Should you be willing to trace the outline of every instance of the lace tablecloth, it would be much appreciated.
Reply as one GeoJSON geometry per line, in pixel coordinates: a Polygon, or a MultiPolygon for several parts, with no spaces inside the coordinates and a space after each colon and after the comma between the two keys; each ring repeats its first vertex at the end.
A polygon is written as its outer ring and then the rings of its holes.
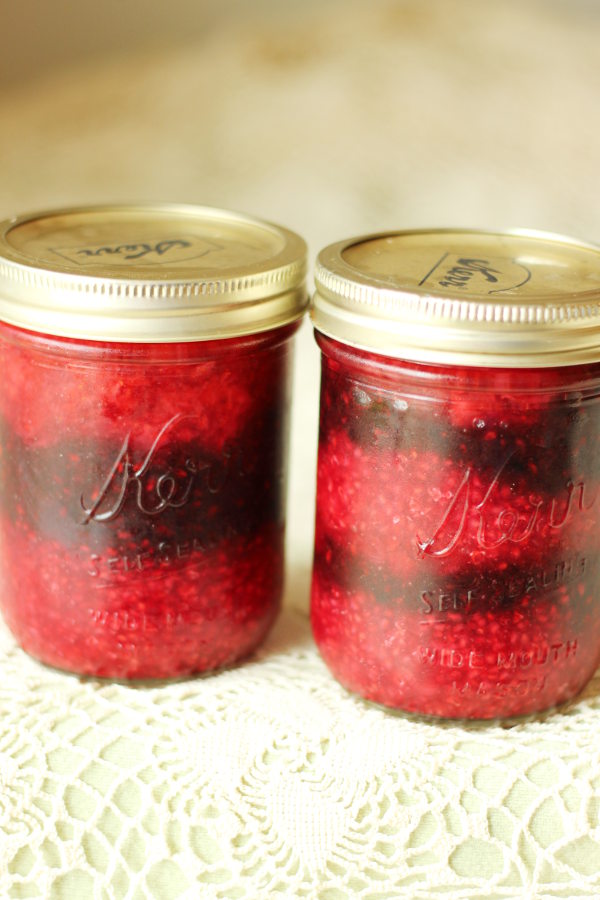
{"type": "Polygon", "coordinates": [[[53,900],[173,900],[177,898],[308,898],[312,900],[472,898],[600,898],[600,677],[577,700],[559,711],[504,724],[436,724],[379,710],[346,693],[330,676],[313,645],[305,615],[286,610],[262,651],[244,666],[215,676],[150,687],[136,687],[77,678],[44,668],[20,651],[2,627],[0,642],[0,898],[38,897],[53,900]]]}

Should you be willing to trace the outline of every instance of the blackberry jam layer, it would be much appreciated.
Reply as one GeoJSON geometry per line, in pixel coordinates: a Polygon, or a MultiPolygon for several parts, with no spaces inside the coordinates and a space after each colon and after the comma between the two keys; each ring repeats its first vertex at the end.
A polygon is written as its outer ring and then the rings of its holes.
{"type": "Polygon", "coordinates": [[[311,613],[315,639],[330,669],[346,687],[377,703],[432,716],[489,718],[522,714],[549,707],[576,695],[600,663],[599,561],[600,525],[600,365],[530,369],[493,369],[408,363],[352,348],[318,334],[323,356],[315,557],[311,613]]]}
{"type": "Polygon", "coordinates": [[[47,664],[79,673],[125,679],[166,678],[208,671],[233,663],[251,652],[265,636],[279,608],[283,574],[284,474],[291,325],[252,337],[205,342],[129,345],[46,337],[4,325],[0,327],[0,367],[3,374],[0,411],[0,599],[4,616],[23,648],[47,664]]]}

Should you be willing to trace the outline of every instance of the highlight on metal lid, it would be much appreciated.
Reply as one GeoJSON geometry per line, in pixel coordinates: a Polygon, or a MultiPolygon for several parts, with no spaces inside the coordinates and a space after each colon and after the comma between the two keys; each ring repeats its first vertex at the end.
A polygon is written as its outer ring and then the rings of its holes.
{"type": "Polygon", "coordinates": [[[192,205],[151,205],[147,206],[102,206],[56,210],[0,222],[0,321],[43,333],[95,340],[126,342],[170,342],[236,337],[268,330],[300,318],[306,307],[306,242],[287,229],[237,213],[192,205]]]}
{"type": "Polygon", "coordinates": [[[544,232],[518,230],[502,233],[448,229],[391,232],[351,239],[328,246],[319,254],[315,276],[317,289],[311,314],[316,330],[341,341],[379,354],[415,361],[491,367],[541,367],[578,364],[600,359],[600,247],[544,232]]]}

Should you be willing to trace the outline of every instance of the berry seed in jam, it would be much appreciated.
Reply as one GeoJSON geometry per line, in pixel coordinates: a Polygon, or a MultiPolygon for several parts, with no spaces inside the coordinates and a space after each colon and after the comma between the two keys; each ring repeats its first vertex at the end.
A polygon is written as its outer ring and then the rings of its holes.
{"type": "Polygon", "coordinates": [[[600,254],[594,249],[549,239],[460,233],[397,234],[336,245],[321,254],[313,316],[323,356],[315,550],[311,612],[314,637],[331,671],[348,689],[382,705],[431,716],[489,718],[519,715],[546,708],[572,698],[592,676],[600,659],[600,321],[590,320],[578,335],[565,327],[579,298],[594,289],[600,297],[600,254]],[[458,273],[467,280],[467,289],[447,284],[458,273]],[[447,305],[431,311],[439,295],[447,305]],[[563,313],[553,314],[564,298],[563,313]]]}
{"type": "Polygon", "coordinates": [[[0,356],[0,599],[5,620],[24,649],[47,664],[77,673],[122,679],[172,678],[222,668],[250,654],[264,638],[278,613],[283,579],[284,496],[291,343],[302,307],[301,280],[302,242],[284,231],[216,211],[94,210],[44,217],[36,224],[45,239],[41,251],[33,222],[24,220],[25,237],[6,229],[2,252],[10,258],[15,248],[49,256],[56,245],[71,262],[83,250],[85,279],[78,295],[51,300],[71,312],[71,325],[58,334],[51,332],[55,310],[41,288],[33,297],[38,329],[14,281],[8,284],[9,299],[0,308],[0,356]],[[286,247],[292,253],[293,273],[283,268],[281,283],[289,279],[287,300],[264,278],[246,304],[243,335],[238,317],[245,298],[229,274],[247,266],[246,295],[254,270],[276,261],[286,247]],[[142,313],[135,295],[124,278],[153,278],[142,313]],[[224,296],[205,305],[200,300],[205,269],[224,296]],[[137,340],[120,340],[119,321],[134,311],[137,340]],[[94,277],[109,296],[104,307],[94,310],[94,277]],[[243,230],[254,243],[250,249],[237,246],[243,230]],[[144,266],[121,260],[131,255],[148,263],[144,266]],[[100,274],[90,258],[110,267],[100,274]],[[88,329],[92,339],[68,333],[88,329]],[[154,240],[158,232],[171,236],[161,243],[154,240]],[[111,289],[122,309],[111,307],[111,289]],[[168,263],[169,251],[182,256],[168,263]]]}

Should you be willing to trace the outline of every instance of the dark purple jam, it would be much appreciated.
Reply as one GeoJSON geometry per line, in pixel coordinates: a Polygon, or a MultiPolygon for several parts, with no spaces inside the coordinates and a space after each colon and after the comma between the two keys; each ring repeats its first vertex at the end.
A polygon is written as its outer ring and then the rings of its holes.
{"type": "Polygon", "coordinates": [[[116,344],[48,337],[0,325],[0,579],[2,611],[22,648],[46,663],[79,673],[127,679],[168,678],[212,670],[232,663],[250,653],[266,635],[279,609],[283,573],[284,477],[290,339],[296,325],[255,336],[218,341],[162,344],[116,344]]]}
{"type": "Polygon", "coordinates": [[[573,697],[589,679],[600,662],[600,529],[600,364],[563,368],[497,369],[407,363],[356,350],[318,334],[323,356],[315,557],[311,613],[315,639],[332,672],[347,688],[379,704],[433,716],[486,718],[523,714],[551,706],[573,697]]]}

